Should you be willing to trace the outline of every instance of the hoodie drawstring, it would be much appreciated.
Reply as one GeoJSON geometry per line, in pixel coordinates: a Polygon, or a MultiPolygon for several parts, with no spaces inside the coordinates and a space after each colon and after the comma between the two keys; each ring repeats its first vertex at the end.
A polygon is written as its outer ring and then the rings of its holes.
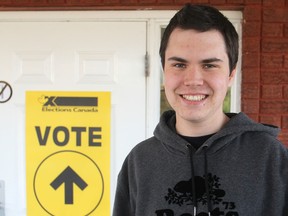
{"type": "MultiPolygon", "coordinates": [[[[193,203],[193,216],[196,216],[197,214],[197,198],[196,194],[195,175],[193,158],[193,152],[192,147],[191,145],[187,145],[190,155],[191,173],[191,178],[192,186],[191,191],[192,189],[193,203]]],[[[208,178],[208,166],[207,151],[207,147],[205,147],[204,150],[204,157],[205,157],[204,161],[205,179],[205,188],[206,192],[207,200],[208,216],[211,216],[212,206],[211,200],[210,197],[210,190],[208,178]]]]}
{"type": "Polygon", "coordinates": [[[204,167],[205,173],[205,185],[207,200],[208,216],[211,216],[212,206],[210,196],[210,190],[208,178],[208,166],[207,151],[207,147],[204,147],[204,151],[205,163],[204,167]]]}
{"type": "Polygon", "coordinates": [[[193,204],[193,216],[196,216],[197,212],[197,199],[196,195],[195,178],[194,167],[193,158],[193,154],[192,147],[191,145],[187,145],[188,148],[190,153],[190,159],[191,169],[191,173],[192,177],[191,178],[192,186],[191,190],[192,188],[193,204]]]}

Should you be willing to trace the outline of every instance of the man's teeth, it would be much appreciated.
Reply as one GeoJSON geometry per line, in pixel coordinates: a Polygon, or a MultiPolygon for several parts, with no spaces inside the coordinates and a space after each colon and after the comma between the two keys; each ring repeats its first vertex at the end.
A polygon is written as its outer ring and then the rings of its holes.
{"type": "Polygon", "coordinates": [[[183,95],[183,98],[187,99],[185,100],[194,101],[200,101],[204,99],[205,99],[206,96],[204,95],[183,95]]]}

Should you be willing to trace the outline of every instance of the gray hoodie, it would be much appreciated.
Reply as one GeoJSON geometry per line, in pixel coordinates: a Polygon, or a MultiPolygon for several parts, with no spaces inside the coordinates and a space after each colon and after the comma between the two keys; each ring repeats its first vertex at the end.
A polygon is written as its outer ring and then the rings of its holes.
{"type": "Polygon", "coordinates": [[[208,139],[199,149],[195,149],[175,132],[175,111],[168,111],[163,114],[154,132],[154,136],[137,145],[127,157],[119,174],[113,216],[225,216],[288,216],[288,151],[276,138],[279,131],[276,127],[260,124],[251,120],[243,113],[229,115],[230,121],[217,133],[208,139]]]}

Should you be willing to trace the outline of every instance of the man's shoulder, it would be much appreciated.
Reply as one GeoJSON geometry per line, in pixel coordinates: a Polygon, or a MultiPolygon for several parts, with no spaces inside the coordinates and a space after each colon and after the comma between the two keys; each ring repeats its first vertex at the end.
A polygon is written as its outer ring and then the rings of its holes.
{"type": "Polygon", "coordinates": [[[146,139],[137,144],[132,150],[131,153],[143,153],[147,151],[150,152],[155,150],[160,147],[161,142],[155,137],[153,136],[151,137],[146,139]]]}

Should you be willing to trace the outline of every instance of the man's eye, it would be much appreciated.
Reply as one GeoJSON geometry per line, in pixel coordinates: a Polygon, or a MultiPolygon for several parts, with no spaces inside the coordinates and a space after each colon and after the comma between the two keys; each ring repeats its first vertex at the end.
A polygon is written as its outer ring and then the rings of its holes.
{"type": "Polygon", "coordinates": [[[181,63],[178,63],[174,64],[174,67],[179,68],[185,68],[186,66],[186,65],[181,63]]]}
{"type": "Polygon", "coordinates": [[[206,64],[202,66],[204,67],[202,68],[209,69],[217,67],[216,66],[212,64],[206,64]]]}

